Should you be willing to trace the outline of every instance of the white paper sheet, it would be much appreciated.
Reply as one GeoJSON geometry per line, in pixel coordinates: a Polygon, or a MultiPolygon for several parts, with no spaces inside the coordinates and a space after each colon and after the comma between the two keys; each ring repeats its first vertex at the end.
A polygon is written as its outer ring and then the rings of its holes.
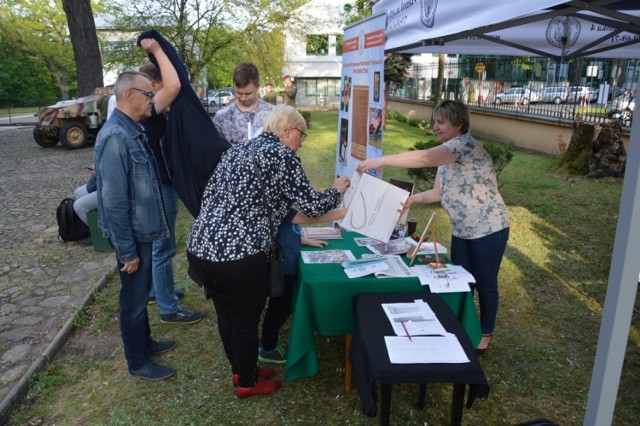
{"type": "Polygon", "coordinates": [[[408,336],[429,335],[445,335],[446,331],[439,321],[429,305],[422,300],[417,300],[412,303],[402,303],[382,304],[382,307],[393,328],[397,336],[408,336]]]}
{"type": "Polygon", "coordinates": [[[419,265],[411,268],[418,277],[422,285],[429,285],[431,293],[467,292],[470,291],[469,283],[475,283],[475,278],[461,266],[448,264],[447,263],[448,271],[436,271],[430,267],[425,265],[419,265]]]}
{"type": "Polygon", "coordinates": [[[369,263],[363,264],[359,266],[349,268],[345,268],[344,270],[349,279],[357,278],[376,273],[388,269],[388,265],[384,262],[377,262],[375,263],[369,263]]]}
{"type": "Polygon", "coordinates": [[[422,336],[412,337],[410,341],[407,337],[389,336],[385,336],[385,341],[390,361],[393,364],[434,363],[466,363],[470,362],[458,340],[455,335],[448,333],[446,336],[422,336]]]}

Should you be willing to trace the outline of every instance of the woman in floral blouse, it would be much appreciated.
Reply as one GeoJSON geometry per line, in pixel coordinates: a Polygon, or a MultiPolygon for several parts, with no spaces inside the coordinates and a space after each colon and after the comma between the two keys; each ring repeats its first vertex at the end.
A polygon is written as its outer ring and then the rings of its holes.
{"type": "Polygon", "coordinates": [[[205,189],[200,213],[195,221],[187,245],[190,277],[204,288],[206,296],[212,299],[217,313],[219,331],[226,355],[231,365],[237,396],[242,397],[272,393],[282,386],[280,382],[269,378],[276,373],[273,369],[257,368],[258,348],[258,325],[268,292],[267,253],[278,227],[293,204],[306,216],[317,217],[339,206],[342,194],[350,183],[346,177],[337,178],[331,189],[321,192],[314,190],[304,172],[296,153],[305,138],[306,124],[304,118],[292,107],[281,104],[264,121],[264,133],[253,139],[236,143],[223,154],[205,189]],[[254,157],[259,170],[269,208],[267,208],[254,166],[254,157]]]}
{"type": "Polygon", "coordinates": [[[435,120],[434,131],[443,144],[427,150],[414,151],[367,160],[359,164],[358,171],[365,171],[382,167],[405,167],[409,168],[438,167],[433,189],[410,196],[404,206],[406,210],[412,203],[440,203],[450,217],[452,228],[451,261],[462,266],[474,276],[479,297],[481,326],[483,335],[477,350],[478,355],[486,352],[492,337],[498,309],[499,297],[497,280],[499,269],[509,236],[509,217],[507,208],[499,192],[492,160],[481,144],[468,134],[470,121],[466,105],[457,101],[444,101],[435,108],[434,114],[435,120]]]}

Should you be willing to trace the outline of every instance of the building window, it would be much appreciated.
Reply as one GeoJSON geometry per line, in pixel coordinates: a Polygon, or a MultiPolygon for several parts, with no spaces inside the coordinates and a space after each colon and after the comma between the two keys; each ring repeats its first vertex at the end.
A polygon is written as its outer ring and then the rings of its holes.
{"type": "Polygon", "coordinates": [[[341,56],[342,55],[343,43],[343,35],[341,34],[337,35],[336,36],[336,54],[337,56],[341,56]]]}
{"type": "Polygon", "coordinates": [[[305,79],[306,89],[306,95],[309,96],[316,96],[318,95],[317,84],[317,80],[313,79],[307,79],[306,81],[305,79]]]}
{"type": "Polygon", "coordinates": [[[329,37],[328,35],[316,35],[310,34],[306,36],[306,53],[309,57],[311,55],[320,56],[324,56],[328,55],[329,37]]]}

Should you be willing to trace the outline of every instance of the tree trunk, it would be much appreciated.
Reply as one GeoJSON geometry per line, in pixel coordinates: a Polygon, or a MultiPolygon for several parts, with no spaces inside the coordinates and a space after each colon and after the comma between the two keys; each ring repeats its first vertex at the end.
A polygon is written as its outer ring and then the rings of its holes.
{"type": "Polygon", "coordinates": [[[100,50],[90,0],[62,0],[62,4],[67,17],[67,21],[77,69],[78,83],[78,95],[85,96],[93,93],[95,88],[104,86],[103,73],[100,50]]]}
{"type": "Polygon", "coordinates": [[[597,124],[580,123],[575,129],[568,148],[560,158],[560,166],[564,167],[571,173],[584,175],[595,178],[610,177],[623,178],[626,164],[626,151],[622,140],[620,123],[614,121],[609,123],[597,124]]]}

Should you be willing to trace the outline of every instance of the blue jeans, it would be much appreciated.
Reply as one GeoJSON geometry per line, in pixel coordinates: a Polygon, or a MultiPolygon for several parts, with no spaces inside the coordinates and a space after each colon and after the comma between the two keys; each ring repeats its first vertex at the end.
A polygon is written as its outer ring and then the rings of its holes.
{"type": "Polygon", "coordinates": [[[153,242],[152,259],[153,286],[149,294],[150,298],[155,296],[161,315],[168,315],[176,313],[179,308],[178,298],[175,293],[173,267],[173,258],[176,252],[176,239],[175,235],[176,221],[178,210],[178,202],[177,195],[172,186],[163,184],[161,187],[164,207],[170,234],[169,238],[153,242]]]}
{"type": "Polygon", "coordinates": [[[462,266],[474,276],[476,282],[474,287],[478,292],[478,296],[480,308],[480,319],[482,334],[492,334],[494,329],[499,305],[498,274],[500,266],[509,236],[509,227],[487,236],[475,239],[461,239],[452,235],[451,248],[451,260],[456,264],[462,266]]]}
{"type": "MultiPolygon", "coordinates": [[[[137,255],[140,261],[137,271],[132,273],[119,272],[121,287],[119,298],[120,306],[120,322],[121,336],[123,341],[126,360],[130,370],[137,369],[150,361],[148,351],[152,342],[147,310],[148,294],[152,284],[151,262],[152,242],[144,243],[136,242],[136,249],[137,255]]],[[[124,266],[121,262],[117,262],[119,270],[124,266]]]]}

